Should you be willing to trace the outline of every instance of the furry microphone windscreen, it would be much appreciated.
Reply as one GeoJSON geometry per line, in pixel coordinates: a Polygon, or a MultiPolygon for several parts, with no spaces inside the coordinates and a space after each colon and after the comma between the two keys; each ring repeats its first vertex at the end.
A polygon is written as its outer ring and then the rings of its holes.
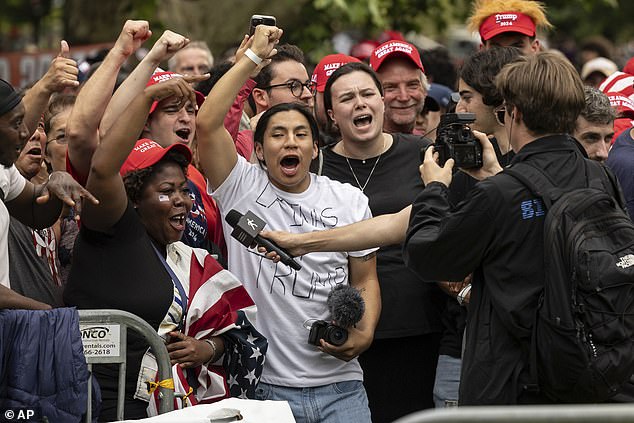
{"type": "Polygon", "coordinates": [[[346,328],[353,326],[360,321],[363,316],[365,309],[365,303],[359,290],[349,285],[340,284],[336,286],[331,291],[328,296],[327,305],[334,321],[340,326],[346,328]]]}

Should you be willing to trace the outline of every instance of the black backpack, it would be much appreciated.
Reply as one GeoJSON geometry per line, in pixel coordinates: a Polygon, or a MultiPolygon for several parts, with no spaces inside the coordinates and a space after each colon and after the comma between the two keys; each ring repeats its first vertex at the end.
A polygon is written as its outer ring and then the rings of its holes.
{"type": "Polygon", "coordinates": [[[556,402],[577,403],[602,402],[615,395],[634,373],[634,225],[624,209],[622,195],[617,183],[601,164],[585,159],[588,187],[570,190],[559,190],[542,171],[526,163],[518,163],[504,172],[518,179],[543,201],[547,212],[544,224],[544,263],[545,279],[534,322],[529,357],[529,369],[534,387],[556,402]]]}

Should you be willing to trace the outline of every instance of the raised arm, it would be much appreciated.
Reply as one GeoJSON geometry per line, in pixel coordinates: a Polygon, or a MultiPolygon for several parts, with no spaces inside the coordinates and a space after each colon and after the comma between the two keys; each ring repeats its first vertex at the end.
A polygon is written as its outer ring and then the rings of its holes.
{"type": "MultiPolygon", "coordinates": [[[[238,140],[239,129],[245,102],[248,98],[256,84],[254,79],[265,65],[270,61],[264,60],[261,64],[256,67],[238,93],[231,108],[224,121],[225,126],[235,142],[238,140]]],[[[237,50],[233,61],[234,63],[240,60],[244,55],[249,46],[249,36],[245,35],[240,45],[237,50]]]]}
{"type": "Polygon", "coordinates": [[[28,90],[23,99],[26,111],[24,121],[30,133],[32,133],[36,130],[41,117],[45,110],[52,94],[56,92],[61,92],[67,88],[75,88],[79,86],[78,77],[78,70],[76,62],[70,58],[70,50],[67,42],[62,40],[60,44],[60,52],[57,57],[53,60],[47,72],[32,88],[28,90]]]}
{"type": "Polygon", "coordinates": [[[248,42],[249,50],[256,56],[254,60],[245,55],[238,59],[234,65],[218,82],[213,88],[200,110],[197,117],[197,135],[200,164],[213,190],[217,189],[227,177],[237,162],[237,155],[234,142],[231,136],[224,126],[224,119],[242,86],[260,63],[255,63],[260,60],[264,60],[274,53],[274,48],[283,32],[280,28],[259,25],[254,35],[248,42]]]}
{"type": "MultiPolygon", "coordinates": [[[[357,222],[349,225],[326,230],[297,234],[279,231],[262,231],[261,235],[272,240],[291,254],[296,256],[314,252],[343,251],[354,251],[403,243],[405,238],[412,206],[410,205],[396,213],[380,215],[373,218],[357,222]]],[[[274,254],[269,258],[277,259],[274,254]]]]}
{"type": "Polygon", "coordinates": [[[188,44],[189,40],[181,35],[168,30],[166,30],[131,73],[120,86],[114,94],[108,104],[99,128],[102,138],[108,131],[118,120],[122,114],[127,113],[127,108],[133,99],[141,94],[150,78],[161,62],[167,60],[176,52],[188,44]]]}
{"type": "Polygon", "coordinates": [[[112,95],[117,75],[121,67],[130,55],[132,55],[151,34],[148,22],[127,20],[114,46],[109,52],[102,63],[81,89],[78,95],[66,126],[65,136],[68,141],[68,157],[74,168],[80,175],[87,175],[90,169],[90,162],[99,142],[99,136],[98,129],[108,103],[112,95]]]}
{"type": "Polygon", "coordinates": [[[89,204],[85,205],[81,223],[96,231],[105,231],[114,225],[124,213],[128,201],[122,179],[119,173],[121,167],[134,146],[147,118],[151,104],[173,96],[180,99],[179,108],[189,100],[195,105],[195,96],[187,78],[173,78],[173,79],[145,88],[143,92],[132,101],[124,114],[102,140],[94,154],[91,165],[87,184],[87,188],[102,200],[99,206],[89,204]]]}

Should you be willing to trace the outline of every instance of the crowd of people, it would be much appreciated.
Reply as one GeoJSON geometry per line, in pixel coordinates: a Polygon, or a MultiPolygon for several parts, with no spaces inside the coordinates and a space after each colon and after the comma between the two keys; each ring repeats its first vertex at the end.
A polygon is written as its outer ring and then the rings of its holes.
{"type": "MultiPolygon", "coordinates": [[[[59,307],[126,310],[146,320],[166,342],[179,398],[175,407],[208,403],[229,397],[287,401],[297,422],[388,422],[421,409],[466,405],[559,403],[535,382],[532,337],[544,285],[544,206],[531,190],[506,171],[529,165],[540,170],[562,192],[593,185],[584,170],[589,159],[603,169],[613,183],[605,190],[634,216],[634,87],[634,75],[620,71],[605,57],[590,58],[579,73],[560,52],[546,51],[537,33],[550,27],[544,4],[525,0],[476,1],[468,25],[481,36],[481,48],[455,70],[448,60],[426,53],[396,34],[361,57],[338,53],[325,56],[309,75],[303,51],[295,45],[282,42],[284,29],[261,25],[241,39],[232,61],[216,64],[208,46],[166,29],[125,80],[119,77],[123,66],[152,35],[149,22],[129,19],[109,52],[81,84],[71,48],[63,41],[46,75],[22,93],[0,79],[0,306],[41,311],[59,307]],[[311,321],[333,321],[328,295],[341,284],[355,288],[363,298],[364,313],[340,346],[322,339],[310,344],[311,321]],[[468,131],[481,147],[482,166],[454,169],[453,157],[441,164],[437,150],[445,120],[454,113],[469,120],[468,131]],[[295,256],[299,270],[285,265],[276,252],[254,244],[247,247],[232,235],[236,223],[226,218],[237,211],[241,215],[252,213],[266,221],[264,235],[295,256]]],[[[124,417],[141,418],[156,414],[158,393],[148,388],[157,379],[156,362],[146,342],[132,333],[127,338],[124,417]]],[[[116,419],[118,370],[112,365],[96,365],[93,370],[101,390],[100,422],[116,419]]],[[[608,401],[631,401],[631,384],[625,381],[608,401]]]]}

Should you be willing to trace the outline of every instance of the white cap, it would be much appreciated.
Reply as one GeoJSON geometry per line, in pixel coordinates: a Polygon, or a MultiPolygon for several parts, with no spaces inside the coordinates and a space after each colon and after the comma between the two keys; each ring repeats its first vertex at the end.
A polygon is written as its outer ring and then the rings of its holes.
{"type": "Polygon", "coordinates": [[[588,76],[594,72],[598,72],[602,73],[606,77],[608,77],[614,73],[618,71],[618,66],[612,61],[606,58],[602,57],[598,57],[587,62],[583,65],[580,75],[584,81],[588,76]]]}

